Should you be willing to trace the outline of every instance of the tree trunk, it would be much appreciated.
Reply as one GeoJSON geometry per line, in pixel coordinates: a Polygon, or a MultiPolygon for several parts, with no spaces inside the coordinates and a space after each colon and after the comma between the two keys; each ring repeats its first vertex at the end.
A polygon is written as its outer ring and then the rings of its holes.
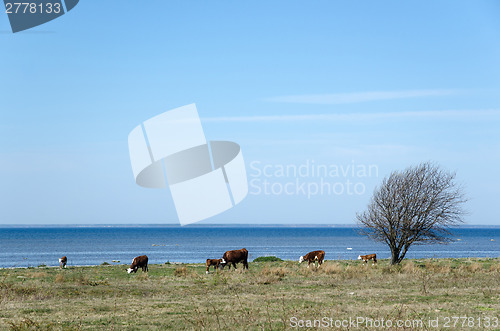
{"type": "Polygon", "coordinates": [[[400,260],[399,254],[400,252],[400,250],[395,247],[392,247],[391,245],[391,260],[390,264],[392,265],[399,264],[400,260]]]}

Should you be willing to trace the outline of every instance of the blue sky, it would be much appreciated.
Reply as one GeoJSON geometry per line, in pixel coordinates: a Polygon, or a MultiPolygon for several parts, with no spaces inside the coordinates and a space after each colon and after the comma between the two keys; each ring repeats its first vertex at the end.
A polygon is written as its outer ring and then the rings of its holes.
{"type": "MultiPolygon", "coordinates": [[[[442,1],[424,4],[414,1],[357,2],[347,1],[151,1],[146,3],[110,1],[82,1],[70,12],[55,21],[12,35],[6,14],[0,13],[0,179],[0,224],[178,223],[169,190],[144,189],[135,185],[128,156],[127,135],[142,121],[176,107],[196,102],[207,139],[236,141],[241,145],[252,187],[246,199],[233,209],[204,221],[210,223],[354,223],[356,212],[364,210],[374,189],[389,172],[429,160],[455,172],[470,198],[468,224],[500,224],[495,206],[500,196],[498,169],[500,160],[500,2],[496,1],[442,1]],[[257,176],[258,170],[308,164],[342,167],[376,165],[378,172],[369,176],[342,176],[324,179],[344,186],[348,180],[364,188],[363,194],[318,194],[308,197],[302,194],[256,194],[265,179],[279,187],[297,180],[296,176],[257,176]]],[[[322,178],[311,176],[298,180],[318,184],[322,178]]]]}

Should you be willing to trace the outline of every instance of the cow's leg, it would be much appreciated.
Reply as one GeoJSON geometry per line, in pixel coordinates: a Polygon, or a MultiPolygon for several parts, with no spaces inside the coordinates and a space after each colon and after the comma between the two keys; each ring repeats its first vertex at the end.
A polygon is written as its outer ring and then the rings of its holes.
{"type": "Polygon", "coordinates": [[[310,266],[311,261],[308,261],[308,267],[307,268],[311,267],[310,266]]]}
{"type": "Polygon", "coordinates": [[[237,269],[236,264],[234,261],[232,264],[235,270],[237,269]]]}
{"type": "Polygon", "coordinates": [[[207,263],[206,270],[206,274],[209,274],[209,267],[210,267],[207,263]]]}
{"type": "Polygon", "coordinates": [[[245,269],[245,267],[248,271],[248,262],[247,261],[243,261],[243,269],[245,269]]]}

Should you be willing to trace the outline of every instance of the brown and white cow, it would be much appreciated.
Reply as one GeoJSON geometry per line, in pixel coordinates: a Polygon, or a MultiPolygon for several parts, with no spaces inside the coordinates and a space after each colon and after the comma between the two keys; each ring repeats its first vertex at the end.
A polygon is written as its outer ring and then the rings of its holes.
{"type": "Polygon", "coordinates": [[[63,268],[65,268],[67,263],[67,257],[65,256],[61,257],[63,258],[59,258],[60,267],[63,268]]]}
{"type": "Polygon", "coordinates": [[[226,251],[223,256],[221,263],[221,269],[222,269],[227,265],[229,265],[229,270],[231,266],[231,263],[236,270],[236,263],[242,262],[243,266],[243,269],[248,269],[248,251],[244,248],[241,249],[237,250],[226,251]]]}
{"type": "Polygon", "coordinates": [[[363,264],[367,263],[368,261],[372,259],[373,261],[372,265],[376,264],[377,262],[376,254],[368,254],[370,255],[365,255],[361,256],[361,255],[358,256],[358,260],[363,260],[363,264]]]}
{"type": "Polygon", "coordinates": [[[318,269],[322,264],[325,256],[325,252],[322,250],[316,250],[318,251],[313,251],[308,253],[305,255],[300,257],[299,262],[299,264],[305,261],[308,261],[308,269],[311,263],[313,262],[315,266],[315,261],[318,261],[318,269]]]}
{"type": "Polygon", "coordinates": [[[127,269],[127,273],[132,273],[132,272],[136,273],[140,267],[144,273],[148,271],[148,258],[146,255],[142,255],[142,256],[135,257],[132,262],[129,269],[127,269]]]}
{"type": "Polygon", "coordinates": [[[206,262],[206,272],[208,275],[210,266],[214,266],[214,271],[218,271],[217,270],[221,264],[223,260],[221,259],[207,259],[206,262]]]}

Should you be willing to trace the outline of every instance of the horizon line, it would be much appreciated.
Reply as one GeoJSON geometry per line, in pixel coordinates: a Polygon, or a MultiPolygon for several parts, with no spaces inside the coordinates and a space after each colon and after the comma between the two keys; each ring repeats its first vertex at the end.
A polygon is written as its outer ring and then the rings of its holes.
{"type": "MultiPolygon", "coordinates": [[[[219,226],[245,226],[250,227],[254,226],[259,227],[268,227],[272,226],[283,227],[362,227],[354,223],[340,223],[336,224],[320,223],[213,223],[181,225],[180,223],[115,223],[117,224],[110,223],[76,224],[48,224],[0,224],[0,228],[5,227],[20,227],[18,228],[27,227],[156,227],[161,226],[170,227],[174,226],[183,227],[196,227],[219,226]]],[[[461,224],[450,228],[475,228],[482,227],[487,228],[496,227],[500,228],[500,224],[461,224]]]]}

